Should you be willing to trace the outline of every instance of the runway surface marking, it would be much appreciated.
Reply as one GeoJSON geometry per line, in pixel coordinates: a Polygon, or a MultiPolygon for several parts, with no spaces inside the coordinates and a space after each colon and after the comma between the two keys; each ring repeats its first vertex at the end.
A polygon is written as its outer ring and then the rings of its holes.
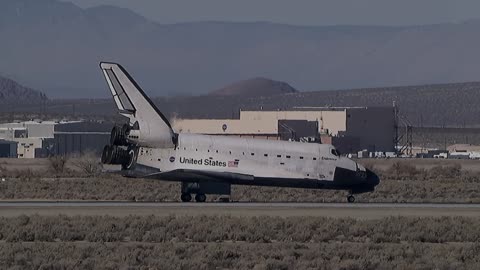
{"type": "Polygon", "coordinates": [[[184,203],[168,202],[164,203],[146,202],[117,202],[67,201],[58,202],[46,201],[13,201],[9,202],[3,201],[0,205],[0,216],[8,217],[22,215],[31,215],[35,214],[42,215],[109,215],[113,216],[146,215],[166,216],[171,215],[220,215],[243,216],[279,216],[283,217],[298,216],[350,217],[361,219],[374,219],[392,216],[427,216],[431,217],[448,216],[457,216],[480,217],[480,204],[406,204],[384,203],[356,203],[352,204],[342,203],[250,203],[246,202],[232,203],[184,203]]]}

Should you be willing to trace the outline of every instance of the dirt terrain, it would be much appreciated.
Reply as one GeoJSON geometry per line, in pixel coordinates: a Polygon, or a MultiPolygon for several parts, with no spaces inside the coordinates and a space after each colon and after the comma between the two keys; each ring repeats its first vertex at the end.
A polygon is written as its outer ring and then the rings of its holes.
{"type": "Polygon", "coordinates": [[[349,218],[301,217],[281,218],[277,217],[177,216],[158,217],[154,216],[132,216],[120,218],[104,216],[76,217],[58,216],[51,217],[35,216],[21,216],[14,218],[0,218],[0,265],[8,269],[176,269],[478,269],[480,260],[480,235],[478,231],[480,218],[418,218],[396,217],[373,220],[358,220],[349,218]]]}
{"type": "MultiPolygon", "coordinates": [[[[109,200],[159,202],[168,202],[179,201],[180,184],[175,182],[168,182],[150,179],[137,179],[125,178],[115,174],[104,173],[96,170],[85,172],[77,166],[80,159],[69,159],[61,173],[51,168],[51,161],[44,159],[34,160],[2,159],[0,163],[0,177],[5,180],[0,182],[0,200],[109,200]]],[[[402,159],[368,159],[358,161],[376,172],[381,177],[381,182],[374,192],[356,195],[357,202],[394,203],[480,203],[480,174],[477,160],[402,159]]],[[[231,200],[243,202],[345,202],[347,191],[336,191],[314,190],[267,187],[233,186],[231,200]]],[[[209,194],[208,201],[215,201],[219,197],[209,194]]]]}
{"type": "Polygon", "coordinates": [[[169,216],[173,215],[198,217],[202,215],[209,216],[226,215],[234,217],[253,217],[260,216],[283,217],[321,217],[352,218],[364,220],[377,219],[394,216],[405,217],[441,217],[445,216],[456,217],[479,217],[480,205],[476,204],[368,204],[303,203],[207,203],[200,204],[194,203],[172,203],[110,202],[64,202],[41,201],[37,202],[0,202],[0,217],[15,217],[19,215],[31,215],[54,216],[58,215],[77,216],[107,215],[118,217],[126,217],[131,215],[144,216],[169,216]]]}
{"type": "Polygon", "coordinates": [[[422,170],[429,170],[436,167],[441,166],[460,166],[463,171],[475,173],[480,173],[480,160],[458,159],[447,159],[413,158],[415,159],[406,158],[402,159],[394,158],[387,159],[383,158],[377,159],[361,159],[355,160],[358,162],[367,166],[372,166],[377,169],[385,171],[392,167],[393,164],[397,163],[415,166],[416,169],[422,170]]]}
{"type": "MultiPolygon", "coordinates": [[[[259,269],[478,269],[480,265],[480,214],[474,204],[459,205],[445,204],[440,208],[423,203],[417,207],[402,207],[367,203],[350,206],[329,204],[308,208],[316,202],[344,202],[345,192],[296,189],[245,187],[240,186],[233,189],[232,199],[243,203],[222,204],[214,203],[197,204],[167,203],[178,200],[179,184],[143,179],[129,179],[92,170],[82,170],[81,160],[71,159],[62,167],[49,160],[0,160],[0,200],[0,254],[0,265],[7,269],[259,269]],[[6,201],[80,200],[70,205],[30,206],[23,202],[14,207],[5,207],[6,201]],[[100,207],[88,205],[84,200],[103,201],[112,204],[119,200],[130,203],[100,207]],[[161,202],[143,205],[136,201],[161,202]],[[248,202],[261,202],[259,208],[248,202]]],[[[358,202],[415,202],[466,203],[479,202],[480,176],[475,161],[413,160],[375,160],[360,160],[380,175],[382,181],[375,192],[359,195],[358,202]]]]}

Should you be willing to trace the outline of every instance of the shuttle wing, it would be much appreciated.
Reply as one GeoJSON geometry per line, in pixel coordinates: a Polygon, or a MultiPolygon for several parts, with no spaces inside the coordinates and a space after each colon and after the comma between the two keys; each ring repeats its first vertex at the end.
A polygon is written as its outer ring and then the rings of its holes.
{"type": "Polygon", "coordinates": [[[158,179],[170,181],[183,181],[186,179],[195,179],[196,181],[217,182],[225,182],[232,183],[248,181],[253,181],[255,176],[251,175],[243,174],[227,172],[220,172],[197,170],[182,169],[179,169],[166,172],[160,172],[148,174],[131,174],[131,172],[125,176],[129,177],[158,179]]]}

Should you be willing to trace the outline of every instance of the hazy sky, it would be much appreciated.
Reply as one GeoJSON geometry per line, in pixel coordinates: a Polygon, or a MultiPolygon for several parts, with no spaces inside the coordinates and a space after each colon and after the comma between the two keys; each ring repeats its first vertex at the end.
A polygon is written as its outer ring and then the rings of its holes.
{"type": "Polygon", "coordinates": [[[268,21],[282,23],[305,25],[328,25],[343,24],[396,25],[426,24],[461,21],[473,18],[480,18],[480,0],[63,0],[73,2],[82,7],[88,7],[102,4],[106,4],[127,7],[149,18],[161,23],[171,23],[212,20],[231,21],[268,21]]]}

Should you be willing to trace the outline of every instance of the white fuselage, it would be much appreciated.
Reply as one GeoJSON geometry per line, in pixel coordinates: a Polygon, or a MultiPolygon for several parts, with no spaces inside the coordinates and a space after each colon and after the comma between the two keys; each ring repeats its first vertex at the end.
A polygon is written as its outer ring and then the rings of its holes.
{"type": "Polygon", "coordinates": [[[180,169],[197,170],[216,172],[228,172],[252,175],[256,177],[314,179],[332,181],[336,167],[355,171],[360,168],[365,169],[348,158],[336,156],[335,148],[331,145],[267,140],[191,134],[179,134],[177,148],[153,148],[141,147],[138,154],[137,164],[159,169],[162,172],[180,169]]]}
{"type": "MultiPolygon", "coordinates": [[[[129,118],[129,123],[113,127],[109,144],[104,147],[102,154],[102,163],[120,165],[126,176],[150,178],[172,181],[182,182],[181,200],[185,202],[191,201],[191,192],[196,194],[195,200],[202,203],[206,200],[205,194],[230,194],[230,185],[245,185],[324,189],[348,190],[353,194],[373,191],[375,186],[379,184],[378,176],[348,158],[340,157],[332,145],[291,142],[190,134],[176,134],[168,120],[122,66],[116,63],[101,62],[100,66],[118,110],[121,115],[129,118]]],[[[354,198],[350,194],[348,201],[353,202],[354,198]]]]}

